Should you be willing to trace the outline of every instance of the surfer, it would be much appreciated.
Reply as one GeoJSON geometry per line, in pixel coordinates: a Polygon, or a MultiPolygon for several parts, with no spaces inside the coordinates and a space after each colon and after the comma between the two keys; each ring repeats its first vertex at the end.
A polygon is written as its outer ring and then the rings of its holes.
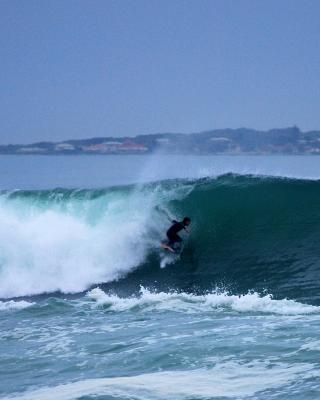
{"type": "Polygon", "coordinates": [[[184,219],[180,222],[179,222],[175,220],[172,221],[173,225],[169,228],[166,234],[167,234],[168,240],[167,244],[162,244],[161,246],[165,249],[170,251],[174,253],[175,252],[174,248],[176,243],[182,243],[182,238],[177,234],[182,230],[184,230],[189,233],[190,232],[188,228],[192,220],[188,217],[184,217],[184,219]]]}

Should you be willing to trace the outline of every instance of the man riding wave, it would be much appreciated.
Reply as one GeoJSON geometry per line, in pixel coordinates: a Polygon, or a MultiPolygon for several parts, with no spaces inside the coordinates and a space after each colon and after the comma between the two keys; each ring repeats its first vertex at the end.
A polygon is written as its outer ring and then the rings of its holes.
{"type": "Polygon", "coordinates": [[[168,240],[167,244],[162,244],[163,248],[172,252],[176,252],[174,248],[176,243],[182,243],[182,238],[177,234],[182,230],[184,230],[189,233],[190,232],[188,228],[192,220],[188,217],[184,217],[184,219],[180,222],[179,222],[175,220],[172,221],[173,225],[169,228],[166,234],[167,234],[168,240]]]}

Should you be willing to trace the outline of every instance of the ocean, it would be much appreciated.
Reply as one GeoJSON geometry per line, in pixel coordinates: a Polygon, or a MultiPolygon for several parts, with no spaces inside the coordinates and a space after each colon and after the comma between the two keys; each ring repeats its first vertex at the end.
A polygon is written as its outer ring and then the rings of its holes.
{"type": "Polygon", "coordinates": [[[254,400],[315,400],[320,398],[320,158],[313,156],[154,156],[0,156],[0,399],[21,400],[161,400],[239,399],[254,400]],[[172,219],[179,219],[189,215],[192,220],[190,236],[183,233],[184,247],[180,256],[171,257],[159,248],[172,219]]]}

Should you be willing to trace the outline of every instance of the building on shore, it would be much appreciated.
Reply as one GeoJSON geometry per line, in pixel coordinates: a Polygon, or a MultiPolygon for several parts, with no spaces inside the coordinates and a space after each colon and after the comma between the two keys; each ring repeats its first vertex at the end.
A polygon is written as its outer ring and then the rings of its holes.
{"type": "Polygon", "coordinates": [[[122,142],[118,141],[108,141],[97,144],[93,144],[86,146],[82,147],[83,152],[89,153],[102,154],[113,154],[134,153],[144,153],[148,151],[148,147],[142,144],[136,143],[132,141],[126,141],[122,142]]]}
{"type": "Polygon", "coordinates": [[[64,151],[73,151],[75,150],[75,146],[69,143],[60,143],[55,145],[54,150],[59,152],[64,151]]]}

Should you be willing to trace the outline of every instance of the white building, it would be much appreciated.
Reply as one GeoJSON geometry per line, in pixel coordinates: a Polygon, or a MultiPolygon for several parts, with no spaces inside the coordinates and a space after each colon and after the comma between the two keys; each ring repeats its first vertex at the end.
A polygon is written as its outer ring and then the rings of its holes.
{"type": "Polygon", "coordinates": [[[75,150],[75,146],[71,144],[67,143],[60,143],[56,145],[55,148],[56,151],[71,151],[75,150]]]}

